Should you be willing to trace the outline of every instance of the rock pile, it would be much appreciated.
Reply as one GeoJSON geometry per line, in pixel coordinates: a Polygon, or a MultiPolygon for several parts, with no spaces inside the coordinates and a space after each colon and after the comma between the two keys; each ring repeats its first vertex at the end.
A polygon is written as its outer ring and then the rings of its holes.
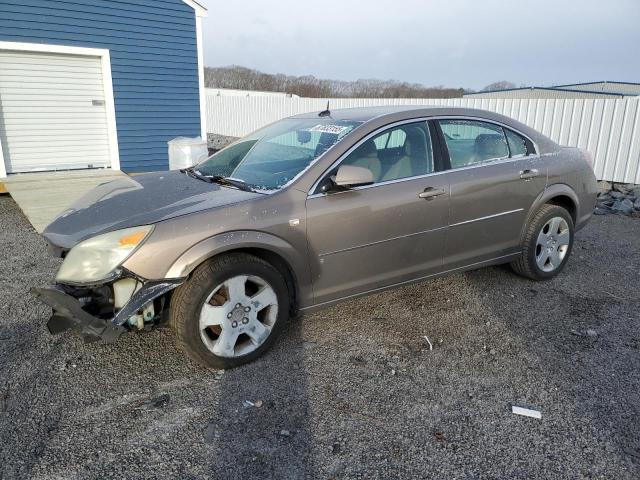
{"type": "Polygon", "coordinates": [[[598,193],[596,206],[594,212],[597,215],[604,215],[614,213],[630,216],[640,216],[640,185],[615,183],[611,184],[604,182],[600,186],[600,192],[598,193]]]}

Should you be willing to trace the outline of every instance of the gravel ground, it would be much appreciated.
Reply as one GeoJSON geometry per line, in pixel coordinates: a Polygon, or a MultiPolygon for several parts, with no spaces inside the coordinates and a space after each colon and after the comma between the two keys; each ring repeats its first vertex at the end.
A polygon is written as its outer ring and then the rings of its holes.
{"type": "Polygon", "coordinates": [[[127,335],[114,345],[86,344],[72,335],[51,337],[43,327],[49,311],[30,300],[28,288],[51,282],[59,262],[49,257],[43,240],[35,233],[9,197],[0,197],[0,303],[0,477],[5,478],[504,478],[640,478],[640,220],[615,216],[596,217],[578,236],[572,260],[560,278],[542,284],[523,280],[502,267],[460,274],[345,303],[293,322],[269,355],[251,365],[224,372],[207,371],[186,360],[176,349],[170,330],[127,335]],[[541,410],[541,421],[511,414],[512,404],[541,410]],[[263,402],[260,407],[244,407],[244,400],[263,402]],[[425,335],[435,344],[430,352],[425,335]]]}

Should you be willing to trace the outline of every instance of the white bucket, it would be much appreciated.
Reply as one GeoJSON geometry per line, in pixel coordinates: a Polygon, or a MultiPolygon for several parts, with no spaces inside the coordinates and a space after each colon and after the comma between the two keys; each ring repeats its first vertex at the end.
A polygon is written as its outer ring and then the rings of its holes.
{"type": "Polygon", "coordinates": [[[200,137],[193,138],[179,137],[168,142],[169,156],[169,170],[176,170],[190,167],[202,161],[208,157],[208,151],[207,142],[203,141],[200,137]]]}

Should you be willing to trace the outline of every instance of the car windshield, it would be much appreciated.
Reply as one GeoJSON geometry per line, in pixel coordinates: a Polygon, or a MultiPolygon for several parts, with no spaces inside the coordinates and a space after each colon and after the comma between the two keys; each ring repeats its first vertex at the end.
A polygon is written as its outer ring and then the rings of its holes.
{"type": "Polygon", "coordinates": [[[252,189],[268,193],[283,188],[297,176],[314,163],[316,159],[362,123],[353,121],[333,120],[329,118],[317,118],[315,119],[284,119],[257,131],[216,153],[195,167],[197,174],[209,177],[224,177],[242,181],[252,189]]]}

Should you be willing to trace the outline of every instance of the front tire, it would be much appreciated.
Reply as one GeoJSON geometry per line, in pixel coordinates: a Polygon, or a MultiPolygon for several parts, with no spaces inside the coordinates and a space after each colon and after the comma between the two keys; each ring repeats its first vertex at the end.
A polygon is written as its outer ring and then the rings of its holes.
{"type": "Polygon", "coordinates": [[[559,274],[566,265],[572,250],[574,238],[574,225],[572,217],[566,209],[556,205],[544,204],[536,213],[528,223],[523,237],[522,252],[519,258],[511,263],[512,269],[520,275],[535,280],[548,280],[559,274]]]}
{"type": "Polygon", "coordinates": [[[189,279],[174,292],[171,301],[171,325],[176,335],[178,346],[191,358],[205,367],[219,369],[231,368],[247,363],[257,358],[269,349],[281,331],[284,324],[288,319],[290,302],[285,280],[278,270],[258,257],[242,253],[231,253],[215,257],[198,267],[189,279]]]}

